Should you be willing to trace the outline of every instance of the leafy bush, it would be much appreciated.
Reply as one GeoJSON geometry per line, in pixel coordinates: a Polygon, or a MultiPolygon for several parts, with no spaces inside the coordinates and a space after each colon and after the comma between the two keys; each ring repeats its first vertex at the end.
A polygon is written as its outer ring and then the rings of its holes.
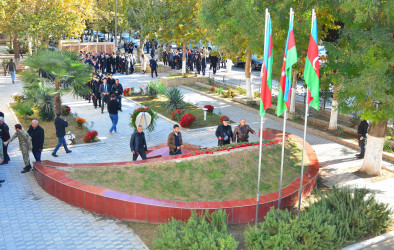
{"type": "Polygon", "coordinates": [[[238,87],[234,90],[237,92],[241,95],[246,95],[246,89],[245,89],[241,87],[238,87]]]}
{"type": "Polygon", "coordinates": [[[356,115],[358,114],[353,114],[351,119],[349,121],[352,127],[355,127],[360,124],[361,120],[362,119],[358,116],[356,115]]]}
{"type": "Polygon", "coordinates": [[[159,82],[152,82],[152,81],[148,83],[147,88],[147,94],[152,97],[156,98],[159,95],[165,95],[167,91],[167,87],[165,85],[158,81],[159,82]]]}
{"type": "Polygon", "coordinates": [[[167,223],[168,224],[159,225],[156,232],[157,237],[153,240],[153,249],[227,249],[237,249],[238,243],[232,236],[228,234],[228,230],[227,215],[225,211],[220,210],[210,214],[207,212],[202,215],[197,215],[197,213],[193,211],[191,216],[187,222],[178,221],[174,219],[167,223]]]}
{"type": "Polygon", "coordinates": [[[221,95],[223,91],[223,88],[222,87],[218,87],[216,90],[219,95],[221,95]]]}
{"type": "Polygon", "coordinates": [[[236,95],[233,89],[229,88],[228,90],[224,91],[223,92],[223,96],[227,98],[232,98],[236,95]]]}
{"type": "Polygon", "coordinates": [[[25,121],[29,115],[30,116],[34,114],[34,112],[31,107],[28,103],[20,102],[14,106],[14,108],[21,117],[22,115],[25,121]]]}
{"type": "Polygon", "coordinates": [[[214,91],[215,93],[217,88],[214,86],[210,88],[210,91],[214,93],[214,91]]]}
{"type": "Polygon", "coordinates": [[[339,189],[334,187],[333,189],[323,194],[318,193],[317,196],[318,201],[307,207],[300,217],[292,215],[290,211],[275,210],[273,207],[265,218],[264,222],[260,223],[258,228],[251,228],[244,233],[246,245],[251,249],[330,249],[337,248],[347,242],[352,242],[364,236],[377,235],[384,231],[392,221],[390,217],[391,211],[386,204],[380,203],[375,200],[375,195],[370,190],[364,189],[357,189],[343,188],[339,189]]]}
{"type": "Polygon", "coordinates": [[[180,126],[184,128],[190,127],[195,120],[196,122],[196,118],[193,114],[189,113],[188,113],[183,116],[182,117],[180,120],[180,126]]]}
{"type": "Polygon", "coordinates": [[[18,93],[14,93],[13,95],[12,93],[12,100],[13,98],[14,102],[19,103],[24,102],[26,100],[25,96],[22,95],[18,93]]]}
{"type": "Polygon", "coordinates": [[[37,103],[38,109],[38,114],[40,119],[44,121],[50,121],[54,120],[55,115],[54,112],[54,102],[52,96],[46,93],[43,93],[42,92],[40,101],[37,103]]]}
{"type": "Polygon", "coordinates": [[[260,92],[258,91],[256,91],[253,93],[254,99],[259,99],[260,97],[260,92]]]}
{"type": "Polygon", "coordinates": [[[183,109],[184,108],[184,104],[183,99],[184,101],[184,96],[180,91],[178,88],[172,88],[167,91],[166,96],[168,99],[167,103],[166,101],[166,106],[171,110],[183,109]]]}

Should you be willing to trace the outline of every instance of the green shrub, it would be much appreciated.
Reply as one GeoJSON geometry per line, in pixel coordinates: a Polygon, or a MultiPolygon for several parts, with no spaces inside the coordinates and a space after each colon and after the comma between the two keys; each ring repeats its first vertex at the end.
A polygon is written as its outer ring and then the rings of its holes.
{"type": "Polygon", "coordinates": [[[202,215],[197,215],[197,213],[193,211],[191,216],[187,222],[178,221],[173,219],[166,224],[158,226],[156,233],[157,235],[153,242],[154,249],[227,249],[237,249],[238,243],[232,236],[228,234],[228,227],[226,211],[220,210],[210,214],[207,212],[202,215]]]}
{"type": "Polygon", "coordinates": [[[55,115],[54,114],[54,102],[52,96],[51,96],[47,93],[43,92],[41,95],[42,99],[40,101],[38,105],[38,109],[39,113],[38,114],[40,119],[44,121],[50,121],[54,120],[55,115]]]}
{"type": "Polygon", "coordinates": [[[241,87],[238,87],[234,90],[237,92],[241,95],[246,95],[246,89],[245,89],[241,87]]]}
{"type": "Polygon", "coordinates": [[[32,109],[30,104],[25,102],[20,102],[15,105],[14,108],[19,115],[23,117],[25,121],[29,115],[30,116],[34,114],[34,111],[32,109]]]}
{"type": "Polygon", "coordinates": [[[357,189],[343,188],[339,189],[335,187],[323,194],[318,193],[316,197],[318,201],[312,204],[303,211],[300,217],[294,216],[288,211],[276,210],[272,208],[265,218],[264,222],[260,223],[257,229],[253,227],[244,233],[246,245],[251,249],[330,249],[337,248],[347,242],[352,242],[364,236],[377,235],[383,232],[389,225],[391,221],[390,215],[391,211],[386,204],[380,203],[375,200],[375,195],[370,190],[364,189],[357,189]]]}
{"type": "Polygon", "coordinates": [[[152,81],[148,83],[147,90],[147,94],[152,97],[156,98],[159,95],[165,95],[167,91],[167,87],[163,84],[160,82],[152,82],[152,81]]]}
{"type": "Polygon", "coordinates": [[[184,101],[184,96],[180,91],[178,88],[172,88],[167,91],[166,96],[168,99],[167,103],[166,101],[166,106],[171,110],[175,110],[182,109],[184,108],[184,104],[183,99],[184,101]]]}

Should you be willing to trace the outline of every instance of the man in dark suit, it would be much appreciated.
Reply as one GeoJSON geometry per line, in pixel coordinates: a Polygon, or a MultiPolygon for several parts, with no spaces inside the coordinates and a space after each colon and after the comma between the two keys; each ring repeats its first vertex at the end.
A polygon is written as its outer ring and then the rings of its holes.
{"type": "Polygon", "coordinates": [[[43,149],[44,143],[44,129],[40,126],[39,125],[37,120],[32,120],[31,126],[29,127],[28,131],[27,131],[31,138],[32,142],[32,152],[34,157],[36,161],[41,161],[41,153],[43,149]]]}
{"type": "Polygon", "coordinates": [[[152,59],[150,59],[151,75],[153,79],[153,72],[155,72],[156,76],[157,77],[158,77],[157,70],[158,65],[157,64],[156,59],[155,61],[152,57],[152,59]]]}
{"type": "MultiPolygon", "coordinates": [[[[9,129],[8,125],[4,122],[4,116],[0,116],[0,138],[1,138],[3,142],[5,142],[10,139],[9,129]]],[[[8,161],[10,161],[10,158],[7,152],[8,146],[9,145],[4,145],[3,148],[4,160],[1,164],[1,165],[8,164],[8,161]]]]}
{"type": "Polygon", "coordinates": [[[99,88],[101,84],[101,78],[95,77],[93,79],[92,90],[92,94],[93,104],[96,109],[98,103],[100,108],[101,106],[101,95],[99,91],[99,88]]]}
{"type": "Polygon", "coordinates": [[[119,79],[117,79],[116,78],[115,83],[112,87],[111,93],[112,92],[115,96],[116,100],[119,104],[119,110],[122,111],[121,106],[122,108],[121,103],[121,102],[123,91],[123,89],[122,84],[119,83],[119,79]]]}
{"type": "Polygon", "coordinates": [[[108,83],[107,85],[107,79],[104,79],[103,82],[104,83],[100,85],[99,91],[101,95],[102,102],[101,107],[101,112],[103,113],[104,108],[104,104],[109,102],[109,96],[111,92],[111,87],[108,83]]]}

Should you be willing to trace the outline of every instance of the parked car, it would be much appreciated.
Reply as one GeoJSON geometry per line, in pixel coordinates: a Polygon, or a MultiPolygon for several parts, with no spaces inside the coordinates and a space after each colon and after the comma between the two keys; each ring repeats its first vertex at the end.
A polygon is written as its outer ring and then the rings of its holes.
{"type": "MultiPolygon", "coordinates": [[[[251,68],[254,70],[261,70],[263,60],[264,59],[255,55],[252,55],[251,64],[251,68]]],[[[237,67],[245,67],[245,61],[240,58],[238,58],[235,62],[234,60],[234,65],[237,67]]]]}

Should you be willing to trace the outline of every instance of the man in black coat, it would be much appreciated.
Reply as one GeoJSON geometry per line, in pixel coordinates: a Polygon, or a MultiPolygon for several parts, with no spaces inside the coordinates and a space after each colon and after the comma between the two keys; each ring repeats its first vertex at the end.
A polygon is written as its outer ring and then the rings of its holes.
{"type": "Polygon", "coordinates": [[[357,128],[358,138],[358,142],[361,149],[361,150],[360,154],[356,154],[356,157],[359,159],[363,159],[365,154],[365,140],[367,136],[367,133],[369,125],[367,121],[366,120],[362,120],[360,124],[359,124],[357,128]]]}
{"type": "Polygon", "coordinates": [[[143,127],[140,125],[139,125],[136,132],[133,133],[131,137],[130,144],[130,148],[133,154],[133,161],[136,161],[138,157],[139,154],[143,160],[147,159],[146,155],[147,147],[144,131],[143,133],[143,127]]]}
{"type": "Polygon", "coordinates": [[[66,140],[65,140],[64,136],[66,135],[65,128],[68,127],[68,123],[66,119],[62,119],[62,117],[61,113],[57,113],[57,117],[56,117],[54,122],[56,130],[56,135],[58,139],[58,143],[55,148],[52,154],[52,156],[57,157],[59,156],[56,154],[61,145],[63,145],[64,148],[67,154],[73,152],[67,148],[66,140]]]}
{"type": "Polygon", "coordinates": [[[98,104],[100,108],[101,106],[101,95],[99,89],[99,88],[101,84],[101,79],[97,77],[94,77],[93,79],[92,90],[92,94],[93,104],[96,109],[98,104]]]}
{"type": "Polygon", "coordinates": [[[157,64],[156,59],[155,61],[152,57],[152,59],[150,59],[151,75],[153,79],[153,72],[155,72],[156,76],[157,77],[158,77],[157,70],[158,65],[157,64]]]}
{"type": "Polygon", "coordinates": [[[202,65],[201,69],[204,76],[205,76],[206,62],[206,58],[202,53],[201,56],[201,65],[202,65]]]}
{"type": "Polygon", "coordinates": [[[121,103],[121,102],[123,91],[123,89],[122,84],[119,83],[119,79],[117,79],[116,78],[115,83],[112,87],[111,94],[112,92],[115,96],[116,100],[119,104],[119,110],[122,111],[121,106],[122,108],[121,103]]]}
{"type": "Polygon", "coordinates": [[[196,67],[198,74],[202,73],[201,72],[201,59],[199,54],[195,54],[194,63],[196,67]]]}
{"type": "MultiPolygon", "coordinates": [[[[10,139],[9,129],[8,125],[4,122],[4,117],[0,117],[0,137],[4,143],[10,139]]],[[[1,165],[8,164],[8,163],[10,160],[10,158],[7,152],[8,146],[9,145],[4,145],[3,148],[4,160],[1,164],[1,165]]]]}
{"type": "Polygon", "coordinates": [[[40,126],[39,125],[37,120],[32,120],[32,123],[27,132],[30,136],[32,141],[32,152],[34,157],[36,161],[41,161],[41,153],[43,149],[44,141],[44,129],[40,126]]]}
{"type": "Polygon", "coordinates": [[[230,140],[234,139],[233,138],[233,134],[231,126],[227,124],[229,124],[229,120],[228,118],[224,118],[223,120],[223,124],[219,125],[216,131],[216,136],[218,139],[218,146],[227,145],[225,144],[230,144],[230,140]]]}
{"type": "Polygon", "coordinates": [[[219,58],[215,55],[213,56],[211,56],[211,60],[210,62],[212,66],[213,72],[213,74],[216,74],[218,59],[219,58]]]}

